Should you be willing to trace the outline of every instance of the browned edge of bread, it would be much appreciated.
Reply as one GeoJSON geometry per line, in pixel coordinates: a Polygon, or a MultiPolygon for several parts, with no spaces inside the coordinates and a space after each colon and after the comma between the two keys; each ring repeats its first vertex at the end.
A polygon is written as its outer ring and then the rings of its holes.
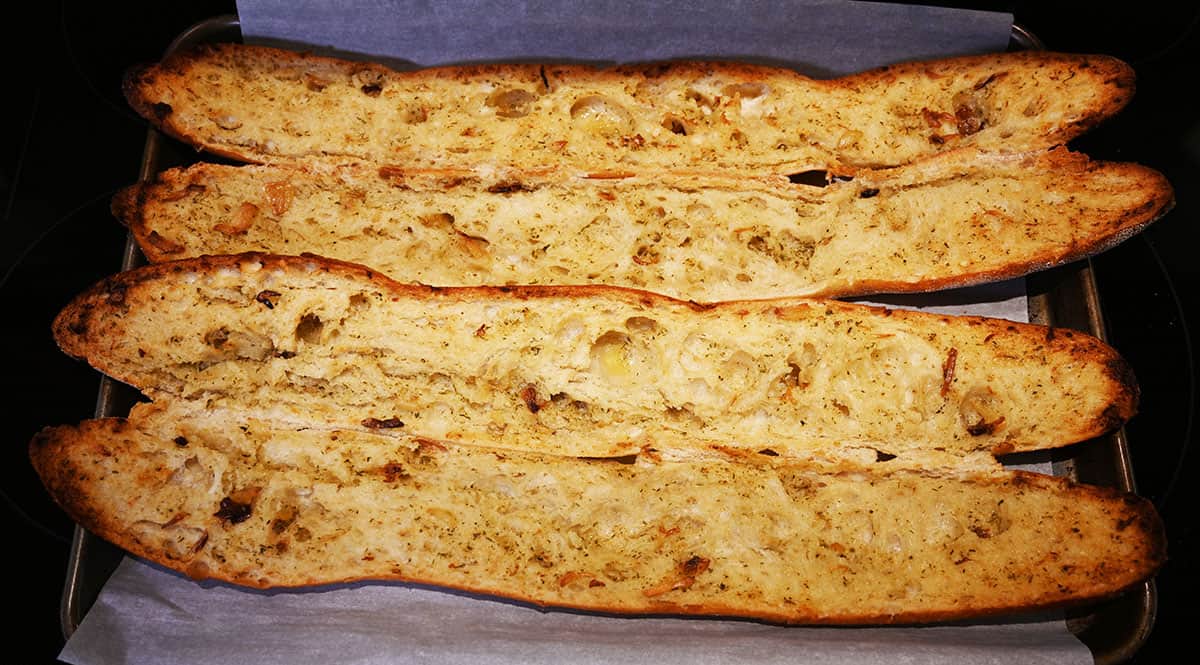
{"type": "Polygon", "coordinates": [[[661,614],[713,618],[744,618],[785,625],[876,625],[921,624],[949,621],[980,620],[1027,611],[1076,607],[1108,599],[1157,574],[1168,558],[1165,526],[1150,500],[1109,487],[1078,484],[1067,479],[1018,470],[1005,473],[1003,478],[979,479],[985,483],[1003,483],[1013,486],[1069,493],[1078,498],[1120,504],[1123,517],[1115,526],[1118,532],[1140,534],[1142,557],[1119,569],[1103,565],[1099,571],[1105,579],[1067,594],[1049,592],[1034,606],[1017,606],[1005,601],[943,611],[909,611],[878,613],[812,615],[806,606],[748,609],[711,600],[662,600],[635,609],[603,602],[574,602],[546,601],[516,592],[498,592],[491,587],[448,583],[429,570],[408,571],[396,569],[381,574],[359,575],[328,571],[321,577],[301,577],[289,583],[273,583],[207,566],[190,567],[161,548],[153,548],[133,536],[112,510],[97,509],[90,491],[94,474],[107,472],[80,466],[80,459],[72,454],[72,447],[90,447],[107,456],[117,454],[108,448],[134,423],[121,417],[85,421],[77,426],[48,427],[34,436],[27,447],[31,463],[55,502],[83,528],[133,555],[200,581],[215,581],[241,587],[306,590],[334,584],[362,582],[395,582],[419,584],[508,599],[543,608],[566,608],[619,616],[653,616],[661,614]]]}
{"type": "Polygon", "coordinates": [[[1001,62],[1016,64],[1031,62],[1059,64],[1090,71],[1108,90],[1103,102],[1044,137],[1046,146],[1062,145],[1098,126],[1124,109],[1136,92],[1136,71],[1121,59],[1105,54],[1044,51],[1021,51],[953,56],[936,59],[903,61],[836,78],[818,79],[787,69],[731,60],[701,59],[639,62],[616,65],[502,63],[434,66],[404,73],[377,62],[361,62],[268,46],[233,43],[214,43],[174,52],[158,62],[141,63],[128,68],[120,86],[130,107],[157,129],[177,140],[214,155],[248,163],[268,161],[251,147],[214,144],[194,136],[174,121],[170,103],[150,101],[143,91],[156,84],[160,75],[183,75],[192,60],[236,49],[250,56],[281,65],[302,65],[333,71],[372,71],[387,75],[417,76],[429,78],[454,78],[462,76],[515,74],[545,78],[550,71],[556,76],[601,72],[617,76],[660,77],[668,70],[701,71],[719,68],[755,79],[769,72],[823,85],[853,87],[890,82],[903,77],[920,74],[935,76],[941,71],[1001,62]]]}
{"type": "MultiPolygon", "coordinates": [[[[803,295],[807,297],[842,298],[887,293],[921,293],[982,284],[1019,277],[1100,254],[1126,241],[1166,215],[1175,205],[1174,190],[1163,174],[1141,164],[1091,160],[1084,155],[1058,148],[1028,156],[1041,167],[1060,171],[1063,178],[1080,178],[1099,171],[1140,183],[1144,199],[1137,207],[1117,211],[1094,233],[1065,245],[1049,247],[1024,259],[991,269],[965,268],[960,271],[912,281],[893,279],[865,279],[846,284],[840,282],[816,292],[797,293],[779,292],[771,296],[803,295]]],[[[147,207],[156,201],[168,201],[187,194],[195,179],[212,169],[258,168],[279,169],[279,177],[286,179],[289,170],[303,176],[309,171],[300,164],[256,167],[218,166],[201,163],[186,169],[172,169],[158,173],[154,179],[125,187],[112,198],[111,208],[113,215],[128,228],[145,256],[152,262],[162,262],[192,256],[198,253],[158,233],[148,216],[147,207]]],[[[442,178],[449,182],[471,181],[473,173],[446,169],[408,171],[380,168],[380,179],[402,183],[407,178],[442,178]]],[[[508,175],[516,183],[528,179],[555,178],[554,174],[515,171],[508,175]]],[[[321,255],[337,253],[315,245],[298,250],[321,255]]],[[[869,182],[887,177],[885,171],[870,177],[869,182]]],[[[234,251],[262,251],[257,247],[242,247],[234,251]]]]}
{"type": "MultiPolygon", "coordinates": [[[[1107,397],[1108,403],[1074,441],[1084,441],[1116,430],[1137,413],[1140,390],[1132,368],[1114,348],[1095,336],[1075,330],[975,316],[939,314],[860,304],[829,299],[787,298],[706,303],[679,300],[648,291],[599,285],[493,286],[441,287],[399,282],[367,266],[312,255],[290,256],[250,252],[236,255],[213,255],[152,264],[110,275],[75,297],[56,317],[52,325],[53,334],[62,351],[113,376],[102,357],[96,357],[93,341],[106,339],[106,332],[94,329],[93,313],[100,308],[118,312],[126,306],[126,294],[143,282],[195,271],[240,270],[243,264],[255,264],[264,269],[315,271],[363,281],[373,288],[400,297],[435,300],[485,299],[499,295],[536,304],[538,300],[593,296],[634,303],[647,307],[674,305],[701,311],[719,307],[738,312],[747,302],[757,307],[769,307],[775,315],[786,319],[792,310],[806,316],[801,310],[817,305],[829,312],[842,310],[929,323],[954,320],[994,331],[991,336],[1036,339],[1055,352],[1099,363],[1113,383],[1107,397]]],[[[1003,455],[1014,451],[1010,449],[994,449],[992,454],[1003,455]]],[[[131,377],[114,375],[116,379],[129,382],[131,377]]]]}

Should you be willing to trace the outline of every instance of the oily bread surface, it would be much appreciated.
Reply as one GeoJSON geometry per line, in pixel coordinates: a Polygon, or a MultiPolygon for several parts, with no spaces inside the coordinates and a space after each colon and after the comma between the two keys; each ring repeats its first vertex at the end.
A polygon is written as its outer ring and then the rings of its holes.
{"type": "Polygon", "coordinates": [[[563,171],[503,171],[486,178],[471,171],[426,171],[383,168],[361,162],[326,168],[316,165],[238,167],[203,163],[162,173],[153,181],[128,187],[114,198],[113,208],[151,261],[255,251],[289,254],[312,253],[370,266],[396,279],[440,286],[500,284],[605,284],[644,289],[679,298],[704,301],[792,296],[842,297],[884,292],[928,291],[1011,278],[1099,253],[1141,230],[1173,205],[1173,190],[1160,173],[1134,164],[1093,161],[1065,150],[996,156],[964,148],[896,169],[860,172],[853,180],[816,184],[794,184],[781,177],[649,176],[598,179],[575,177],[563,171]]]}
{"type": "Polygon", "coordinates": [[[375,63],[347,61],[258,46],[219,44],[175,54],[129,73],[124,92],[132,107],[166,133],[210,153],[249,162],[362,161],[413,168],[569,168],[593,174],[673,170],[785,175],[817,169],[850,176],[859,169],[898,166],[951,149],[969,147],[988,152],[1020,152],[1060,146],[1121,110],[1133,94],[1135,77],[1129,65],[1108,56],[1026,52],[982,55],[900,64],[837,79],[813,80],[790,70],[729,62],[675,62],[605,68],[576,65],[478,65],[399,72],[375,63]]]}
{"type": "Polygon", "coordinates": [[[358,429],[576,456],[616,456],[649,448],[690,457],[721,446],[809,457],[998,454],[1059,446],[1088,439],[1118,427],[1137,410],[1137,382],[1114,349],[1083,333],[977,317],[954,317],[811,299],[736,301],[703,305],[675,300],[647,292],[598,286],[434,288],[398,283],[368,268],[315,257],[249,255],[204,257],[152,265],[116,275],[75,299],[55,321],[55,335],[63,350],[156,399],[186,400],[199,410],[221,410],[312,427],[358,429]]]}
{"type": "Polygon", "coordinates": [[[194,577],[254,587],[306,586],[367,579],[419,582],[514,598],[529,603],[625,614],[694,614],[750,617],[785,623],[892,623],[968,618],[1082,602],[1111,595],[1153,573],[1164,557],[1161,526],[1148,502],[1130,495],[1025,472],[954,474],[874,465],[815,468],[760,456],[664,462],[641,456],[634,462],[540,455],[357,432],[280,428],[271,423],[169,412],[143,403],[126,419],[99,420],[45,431],[31,443],[31,459],[55,497],[82,525],[138,555],[194,577]]]}

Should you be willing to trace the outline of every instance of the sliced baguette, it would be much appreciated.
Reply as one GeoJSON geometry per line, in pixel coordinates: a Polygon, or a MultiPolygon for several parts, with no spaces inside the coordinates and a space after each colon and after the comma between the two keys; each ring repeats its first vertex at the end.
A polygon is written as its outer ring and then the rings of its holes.
{"type": "Polygon", "coordinates": [[[204,257],[152,265],[114,276],[81,295],[60,313],[53,330],[62,349],[157,400],[184,401],[198,412],[244,414],[297,427],[353,429],[567,455],[618,456],[653,448],[661,454],[693,457],[721,447],[797,457],[866,459],[943,454],[961,458],[1060,446],[1097,436],[1122,424],[1136,410],[1137,386],[1124,360],[1099,340],[1077,332],[975,317],[953,317],[820,300],[733,301],[703,306],[613,286],[433,288],[397,283],[368,268],[320,258],[252,255],[204,257]]]}
{"type": "Polygon", "coordinates": [[[497,595],[537,604],[625,614],[725,615],[788,623],[894,623],[962,619],[1072,604],[1108,597],[1154,574],[1166,556],[1162,526],[1149,503],[1132,495],[1025,472],[955,473],[870,466],[816,467],[752,455],[716,460],[655,461],[641,455],[634,463],[541,455],[350,431],[281,428],[277,423],[165,411],[143,403],[127,419],[107,419],[45,430],[30,444],[33,464],[56,500],[83,526],[134,554],[191,576],[253,587],[296,587],[362,580],[401,580],[497,595]]]}
{"type": "Polygon", "coordinates": [[[1173,203],[1172,188],[1158,172],[1131,164],[1092,162],[1080,154],[1056,151],[995,156],[959,149],[914,165],[883,171],[863,171],[851,181],[835,181],[824,187],[789,183],[786,179],[683,176],[595,179],[554,172],[504,171],[484,177],[468,171],[407,171],[354,163],[326,169],[315,166],[230,166],[207,164],[162,172],[155,181],[129,187],[114,198],[113,208],[151,261],[255,251],[289,254],[312,253],[370,266],[400,280],[442,286],[501,284],[604,284],[640,288],[679,298],[707,301],[800,295],[835,297],[873,293],[926,291],[1010,278],[1091,255],[1115,245],[1162,215],[1173,203]]]}
{"type": "Polygon", "coordinates": [[[319,159],[363,160],[409,168],[569,168],[588,173],[683,171],[729,171],[746,174],[791,174],[817,169],[849,176],[859,169],[897,166],[960,146],[995,152],[1021,152],[1061,145],[1119,111],[1134,93],[1134,72],[1127,64],[1108,56],[1023,52],[906,63],[836,79],[815,81],[790,70],[735,63],[675,62],[602,69],[579,65],[512,64],[447,67],[401,72],[374,63],[347,61],[258,46],[220,44],[168,56],[164,61],[130,71],[124,93],[133,108],[168,134],[211,153],[249,162],[290,162],[319,159]]]}

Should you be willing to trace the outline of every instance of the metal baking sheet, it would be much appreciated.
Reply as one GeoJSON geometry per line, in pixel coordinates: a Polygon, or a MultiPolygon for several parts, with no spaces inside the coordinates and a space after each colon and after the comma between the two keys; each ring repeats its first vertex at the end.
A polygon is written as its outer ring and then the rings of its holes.
{"type": "MultiPolygon", "coordinates": [[[[1156,590],[1152,580],[1114,599],[1068,612],[1067,628],[1088,647],[1098,665],[1118,664],[1131,658],[1147,639],[1155,620],[1156,590]]],[[[1084,261],[1034,274],[1026,279],[1029,320],[1034,323],[1083,331],[1106,340],[1104,319],[1090,263],[1084,261]]],[[[64,637],[71,637],[125,553],[82,528],[76,526],[60,608],[60,620],[64,637]]],[[[1126,433],[1122,429],[1109,435],[1050,453],[1054,473],[1083,482],[1136,492],[1126,433]]],[[[149,129],[138,179],[148,180],[164,169],[196,162],[195,152],[149,129]]],[[[167,48],[166,53],[205,43],[242,40],[237,17],[220,16],[198,23],[179,35],[167,48]]],[[[95,413],[97,417],[124,416],[139,397],[133,389],[104,377],[101,382],[95,413]]],[[[1014,25],[1009,49],[1039,49],[1044,47],[1037,37],[1020,25],[1014,25]]],[[[122,265],[126,270],[146,263],[131,237],[125,248],[122,265]]]]}

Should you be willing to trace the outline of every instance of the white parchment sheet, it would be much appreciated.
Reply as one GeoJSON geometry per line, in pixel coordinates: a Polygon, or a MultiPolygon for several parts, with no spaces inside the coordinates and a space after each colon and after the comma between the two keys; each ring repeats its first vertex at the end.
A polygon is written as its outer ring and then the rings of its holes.
{"type": "MultiPolygon", "coordinates": [[[[504,601],[400,584],[367,584],[302,591],[258,592],[215,584],[200,584],[138,560],[126,557],[59,656],[78,665],[174,663],[205,664],[545,663],[641,663],[703,665],[711,663],[852,663],[925,664],[1092,663],[1090,653],[1069,631],[1058,613],[969,625],[873,628],[781,627],[746,621],[658,618],[622,618],[540,609],[504,601]]],[[[1009,42],[1011,15],[893,4],[815,0],[774,3],[725,0],[667,3],[600,0],[580,4],[555,0],[503,4],[482,0],[448,0],[441,2],[278,0],[239,0],[239,17],[247,41],[376,57],[414,65],[513,60],[621,62],[676,58],[732,58],[789,65],[813,76],[831,76],[907,59],[1004,50],[1009,42]]],[[[959,291],[923,298],[884,299],[887,304],[1028,320],[1023,280],[959,291]]]]}

